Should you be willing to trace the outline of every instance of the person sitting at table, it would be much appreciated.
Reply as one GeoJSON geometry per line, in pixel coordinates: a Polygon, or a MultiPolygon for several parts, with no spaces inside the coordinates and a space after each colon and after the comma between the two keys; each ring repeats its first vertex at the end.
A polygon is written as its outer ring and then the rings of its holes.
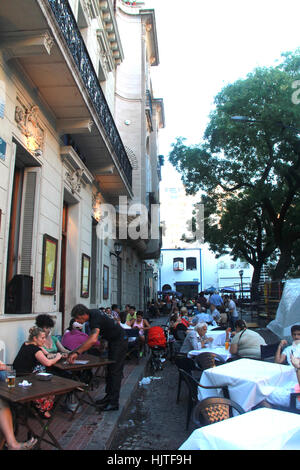
{"type": "Polygon", "coordinates": [[[288,343],[285,339],[281,340],[278,346],[277,350],[275,354],[275,362],[281,364],[287,363],[291,366],[291,353],[294,348],[298,346],[297,345],[300,340],[300,325],[293,325],[291,328],[291,334],[293,342],[291,346],[287,346],[288,343]]]}
{"type": "Polygon", "coordinates": [[[240,319],[236,321],[235,327],[235,331],[231,333],[232,338],[229,351],[234,356],[250,358],[259,359],[261,358],[261,352],[260,345],[266,345],[265,341],[260,334],[254,331],[248,329],[246,323],[240,319]]]}
{"type": "MultiPolygon", "coordinates": [[[[29,329],[29,336],[27,341],[23,343],[13,363],[13,367],[16,371],[17,375],[39,372],[44,371],[46,367],[50,367],[60,360],[62,357],[61,353],[57,353],[54,358],[50,359],[46,356],[47,353],[44,347],[46,339],[46,333],[40,328],[35,326],[29,329]]],[[[52,416],[48,412],[52,409],[55,397],[52,395],[34,401],[35,408],[43,418],[48,419],[52,416]]]]}
{"type": "MultiPolygon", "coordinates": [[[[37,439],[32,437],[30,440],[23,442],[19,442],[16,438],[14,431],[13,418],[11,410],[9,405],[7,401],[0,398],[0,449],[2,448],[5,442],[6,442],[8,450],[29,450],[33,448],[37,443],[37,439]]],[[[0,361],[0,381],[5,381],[6,377],[6,373],[7,367],[4,363],[0,361]]]]}
{"type": "Polygon", "coordinates": [[[126,318],[126,322],[131,322],[131,321],[136,319],[136,307],[134,306],[130,306],[129,311],[127,314],[126,318]]]}
{"type": "Polygon", "coordinates": [[[213,338],[206,335],[207,331],[207,324],[203,322],[197,324],[193,330],[187,332],[187,335],[184,341],[180,350],[180,353],[187,353],[192,350],[199,350],[206,347],[204,346],[213,342],[213,338]]]}
{"type": "Polygon", "coordinates": [[[206,298],[204,294],[204,292],[200,292],[197,299],[197,304],[199,303],[201,306],[202,311],[204,311],[206,312],[208,308],[208,303],[206,298]]]}
{"type": "Polygon", "coordinates": [[[64,347],[61,343],[56,336],[51,334],[51,330],[55,325],[55,323],[49,314],[41,314],[36,317],[35,323],[37,327],[42,329],[46,335],[45,341],[44,348],[47,352],[47,356],[49,359],[54,357],[54,355],[58,352],[62,353],[62,357],[67,357],[69,350],[64,347]]]}
{"type": "Polygon", "coordinates": [[[150,329],[150,325],[147,320],[143,318],[143,312],[139,310],[136,315],[136,319],[135,320],[131,320],[131,327],[139,329],[139,334],[140,348],[141,350],[145,342],[145,334],[144,332],[150,329]]]}
{"type": "MultiPolygon", "coordinates": [[[[292,392],[300,393],[300,358],[295,357],[291,352],[290,355],[290,365],[294,366],[296,370],[296,375],[295,380],[289,381],[274,387],[266,398],[256,406],[257,408],[262,407],[275,408],[275,410],[278,406],[280,410],[283,407],[289,409],[290,407],[290,396],[292,392]]],[[[296,404],[296,408],[300,411],[300,399],[297,395],[296,404]]]]}
{"type": "MultiPolygon", "coordinates": [[[[65,332],[62,338],[61,343],[69,352],[77,348],[88,339],[89,335],[83,332],[83,325],[77,322],[72,318],[70,321],[68,329],[65,332]]],[[[97,341],[94,347],[97,348],[99,354],[100,342],[101,341],[97,341]]]]}
{"type": "Polygon", "coordinates": [[[210,304],[209,308],[209,312],[202,312],[198,310],[197,310],[195,315],[192,320],[192,325],[194,326],[198,323],[204,322],[208,324],[209,325],[217,325],[217,321],[221,320],[220,319],[220,314],[215,305],[214,304],[210,304]]]}

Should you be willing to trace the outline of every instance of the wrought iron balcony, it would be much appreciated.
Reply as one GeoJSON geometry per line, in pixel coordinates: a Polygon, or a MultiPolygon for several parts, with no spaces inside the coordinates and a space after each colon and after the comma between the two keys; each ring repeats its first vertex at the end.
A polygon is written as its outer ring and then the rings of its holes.
{"type": "Polygon", "coordinates": [[[87,50],[69,4],[68,0],[48,0],[49,4],[63,36],[79,71],[95,110],[116,155],[129,185],[132,186],[132,167],[130,162],[106,100],[87,50]]]}

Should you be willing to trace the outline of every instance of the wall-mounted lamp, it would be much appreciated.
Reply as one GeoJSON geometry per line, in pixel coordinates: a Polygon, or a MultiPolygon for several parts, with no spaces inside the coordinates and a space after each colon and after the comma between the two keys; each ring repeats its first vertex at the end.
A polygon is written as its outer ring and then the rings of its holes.
{"type": "Polygon", "coordinates": [[[110,255],[112,255],[118,258],[119,258],[120,255],[122,251],[122,244],[119,242],[115,242],[114,245],[114,252],[110,252],[110,255]]]}

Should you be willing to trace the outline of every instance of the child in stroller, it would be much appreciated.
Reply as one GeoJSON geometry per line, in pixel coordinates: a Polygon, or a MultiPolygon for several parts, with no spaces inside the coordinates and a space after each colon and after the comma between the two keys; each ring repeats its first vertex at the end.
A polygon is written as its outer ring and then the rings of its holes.
{"type": "Polygon", "coordinates": [[[159,326],[152,326],[148,331],[148,337],[147,342],[150,349],[150,366],[152,371],[154,372],[162,369],[162,360],[166,355],[166,349],[167,343],[165,334],[163,328],[159,326]]]}

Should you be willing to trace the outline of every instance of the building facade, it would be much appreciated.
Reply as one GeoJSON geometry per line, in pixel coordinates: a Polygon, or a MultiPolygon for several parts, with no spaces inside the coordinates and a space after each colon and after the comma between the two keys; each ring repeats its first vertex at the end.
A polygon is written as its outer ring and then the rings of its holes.
{"type": "MultiPolygon", "coordinates": [[[[73,0],[4,0],[0,5],[0,288],[0,339],[5,341],[7,361],[11,362],[39,313],[50,313],[56,321],[55,332],[60,334],[68,325],[73,304],[82,303],[90,307],[132,303],[143,309],[153,271],[147,266],[153,258],[159,257],[161,239],[120,237],[120,199],[126,209],[126,228],[133,219],[137,227],[141,225],[139,211],[129,210],[133,203],[144,204],[145,200],[158,200],[157,143],[159,128],[164,126],[163,101],[149,94],[151,66],[158,64],[154,11],[143,9],[143,4],[132,6],[123,1],[73,0]],[[131,100],[125,83],[130,72],[139,85],[139,108],[131,112],[130,120],[140,120],[134,135],[126,124],[119,100],[131,100]],[[134,28],[138,44],[134,71],[127,41],[134,28]]],[[[159,222],[159,215],[149,220],[148,229],[159,222]]]]}

